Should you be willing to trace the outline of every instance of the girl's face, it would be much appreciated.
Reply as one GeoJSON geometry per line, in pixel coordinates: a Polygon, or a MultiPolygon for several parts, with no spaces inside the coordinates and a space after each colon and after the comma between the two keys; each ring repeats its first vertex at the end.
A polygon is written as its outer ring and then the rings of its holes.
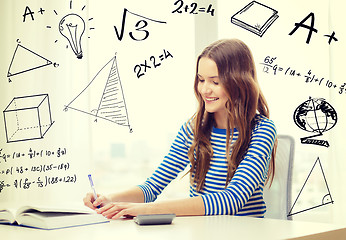
{"type": "Polygon", "coordinates": [[[205,103],[205,107],[206,111],[210,113],[214,113],[214,116],[217,117],[221,116],[226,117],[226,109],[225,105],[228,99],[225,91],[219,80],[218,71],[216,63],[211,59],[206,57],[202,57],[199,61],[198,66],[198,72],[197,74],[199,79],[198,86],[198,91],[202,97],[205,103]]]}

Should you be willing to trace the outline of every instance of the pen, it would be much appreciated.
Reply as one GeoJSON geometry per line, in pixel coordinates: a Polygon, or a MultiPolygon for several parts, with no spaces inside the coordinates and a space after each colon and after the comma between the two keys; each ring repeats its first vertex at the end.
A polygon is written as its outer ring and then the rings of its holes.
{"type": "MultiPolygon", "coordinates": [[[[95,189],[92,179],[91,174],[88,175],[89,179],[90,185],[93,191],[94,196],[94,200],[98,199],[97,198],[96,190],[95,189]]],[[[98,209],[100,206],[97,206],[98,209]]]]}

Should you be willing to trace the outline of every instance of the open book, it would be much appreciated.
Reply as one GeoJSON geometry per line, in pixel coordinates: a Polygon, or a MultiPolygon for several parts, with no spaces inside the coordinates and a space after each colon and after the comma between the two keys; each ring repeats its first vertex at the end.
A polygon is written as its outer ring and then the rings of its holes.
{"type": "Polygon", "coordinates": [[[70,227],[92,224],[108,222],[110,221],[104,217],[90,209],[81,207],[71,207],[66,208],[62,207],[52,208],[53,207],[35,206],[24,206],[17,209],[0,209],[0,223],[15,224],[23,226],[38,228],[43,229],[54,229],[70,227]]]}

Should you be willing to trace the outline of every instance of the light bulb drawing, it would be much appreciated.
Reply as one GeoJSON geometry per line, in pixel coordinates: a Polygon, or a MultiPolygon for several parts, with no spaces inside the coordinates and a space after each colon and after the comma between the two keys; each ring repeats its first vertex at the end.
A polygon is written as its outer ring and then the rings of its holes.
{"type": "Polygon", "coordinates": [[[81,44],[82,36],[84,34],[85,30],[85,24],[84,20],[78,15],[73,13],[65,16],[60,20],[59,25],[59,30],[62,35],[67,39],[73,51],[78,59],[82,59],[83,55],[81,44]]]}

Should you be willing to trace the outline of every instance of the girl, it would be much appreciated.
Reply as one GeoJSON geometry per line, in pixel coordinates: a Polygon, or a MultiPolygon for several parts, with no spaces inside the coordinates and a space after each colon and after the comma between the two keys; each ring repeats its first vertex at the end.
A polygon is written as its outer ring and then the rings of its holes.
{"type": "Polygon", "coordinates": [[[197,59],[197,64],[194,89],[199,105],[196,114],[182,126],[167,155],[154,173],[142,184],[124,192],[112,194],[108,196],[100,196],[95,200],[90,192],[84,199],[84,204],[109,218],[115,219],[125,216],[135,216],[139,214],[149,214],[174,213],[178,216],[190,215],[214,215],[219,214],[246,215],[258,217],[263,217],[266,209],[262,194],[264,185],[268,179],[272,179],[274,174],[274,159],[276,144],[276,129],[274,124],[269,118],[268,106],[257,82],[255,66],[251,51],[242,41],[236,39],[218,40],[206,48],[197,59]],[[185,199],[155,202],[156,198],[162,191],[188,164],[190,168],[190,197],[185,199]]]}

